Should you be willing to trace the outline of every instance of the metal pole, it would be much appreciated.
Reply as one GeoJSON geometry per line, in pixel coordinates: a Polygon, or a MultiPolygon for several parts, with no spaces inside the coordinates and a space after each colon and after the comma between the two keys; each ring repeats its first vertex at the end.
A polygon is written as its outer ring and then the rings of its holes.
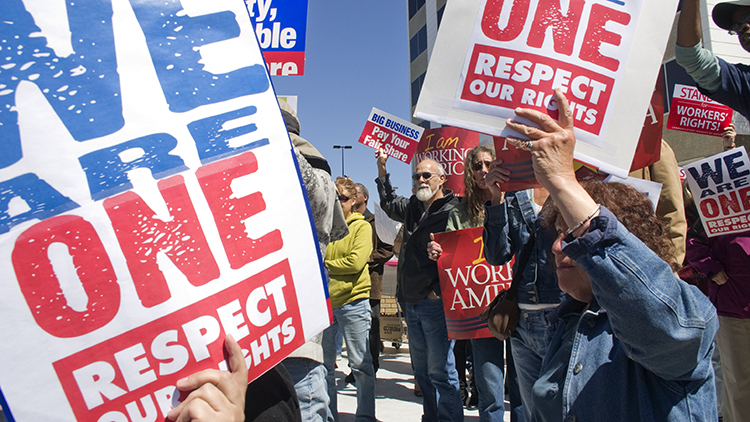
{"type": "Polygon", "coordinates": [[[339,149],[341,150],[342,162],[342,177],[345,177],[345,164],[344,151],[347,149],[352,149],[352,145],[334,145],[333,148],[335,149],[339,149]]]}

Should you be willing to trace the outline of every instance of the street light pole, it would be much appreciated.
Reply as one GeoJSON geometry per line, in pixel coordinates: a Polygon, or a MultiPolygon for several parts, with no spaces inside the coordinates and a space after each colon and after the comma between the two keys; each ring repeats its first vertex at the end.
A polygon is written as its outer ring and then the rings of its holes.
{"type": "Polygon", "coordinates": [[[341,150],[342,162],[342,177],[345,177],[345,170],[344,151],[347,149],[352,149],[352,145],[334,145],[333,148],[335,149],[339,149],[341,150]]]}

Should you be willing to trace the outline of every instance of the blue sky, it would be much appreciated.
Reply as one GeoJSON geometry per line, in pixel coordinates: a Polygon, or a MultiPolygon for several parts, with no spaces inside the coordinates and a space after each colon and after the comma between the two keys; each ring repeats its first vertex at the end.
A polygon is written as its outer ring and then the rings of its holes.
{"type": "MultiPolygon", "coordinates": [[[[334,178],[341,175],[341,150],[334,150],[332,145],[351,145],[352,149],[345,151],[345,173],[356,182],[363,183],[370,192],[370,203],[378,198],[374,180],[377,176],[374,150],[357,142],[372,108],[375,107],[408,121],[410,120],[410,102],[407,2],[403,0],[310,0],[308,6],[305,76],[274,76],[272,79],[277,95],[298,95],[298,114],[301,124],[301,136],[313,143],[329,162],[334,178]]],[[[395,160],[388,160],[388,167],[394,186],[400,187],[398,194],[410,196],[410,166],[395,160]]]]}

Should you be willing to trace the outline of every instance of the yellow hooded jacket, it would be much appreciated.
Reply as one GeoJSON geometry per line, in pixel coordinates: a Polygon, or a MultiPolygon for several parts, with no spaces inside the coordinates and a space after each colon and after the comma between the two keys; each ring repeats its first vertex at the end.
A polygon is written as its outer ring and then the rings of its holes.
{"type": "Polygon", "coordinates": [[[332,307],[336,308],[363,298],[369,298],[371,283],[368,267],[368,261],[372,252],[372,228],[361,213],[353,212],[346,220],[350,233],[342,239],[328,244],[325,255],[325,264],[328,270],[330,278],[329,285],[329,291],[332,307]]]}

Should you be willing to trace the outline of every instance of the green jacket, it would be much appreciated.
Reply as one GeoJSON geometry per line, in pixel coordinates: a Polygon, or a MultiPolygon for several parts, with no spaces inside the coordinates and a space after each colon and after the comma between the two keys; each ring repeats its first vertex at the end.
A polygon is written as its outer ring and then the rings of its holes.
{"type": "Polygon", "coordinates": [[[329,291],[332,307],[336,308],[360,299],[368,299],[370,294],[371,281],[368,269],[368,261],[372,252],[372,228],[361,213],[353,212],[346,220],[350,233],[342,239],[328,244],[325,255],[325,264],[328,270],[330,278],[329,285],[329,291]]]}

